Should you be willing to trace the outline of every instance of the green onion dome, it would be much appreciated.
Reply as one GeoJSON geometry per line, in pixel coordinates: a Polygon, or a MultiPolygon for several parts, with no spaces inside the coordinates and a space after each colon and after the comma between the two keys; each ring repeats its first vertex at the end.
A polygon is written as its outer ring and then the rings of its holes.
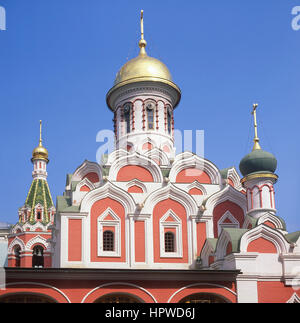
{"type": "Polygon", "coordinates": [[[260,172],[273,173],[276,171],[277,165],[277,161],[274,155],[261,149],[255,149],[249,154],[244,157],[241,161],[239,167],[241,172],[244,177],[249,175],[250,174],[260,172]]]}

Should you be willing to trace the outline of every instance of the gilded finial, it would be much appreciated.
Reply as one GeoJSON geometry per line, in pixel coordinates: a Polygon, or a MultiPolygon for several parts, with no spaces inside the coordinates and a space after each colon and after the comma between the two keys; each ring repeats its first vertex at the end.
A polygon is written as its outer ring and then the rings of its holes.
{"type": "Polygon", "coordinates": [[[144,24],[143,15],[144,11],[142,9],[141,12],[141,40],[139,42],[140,51],[140,55],[146,55],[146,51],[145,48],[147,44],[146,40],[144,38],[144,24]]]}
{"type": "Polygon", "coordinates": [[[259,142],[257,127],[257,120],[256,111],[258,107],[258,104],[256,103],[254,104],[253,105],[253,109],[252,114],[254,117],[254,130],[255,134],[254,141],[254,145],[253,150],[257,150],[261,149],[259,142]]]}
{"type": "Polygon", "coordinates": [[[32,157],[32,161],[37,160],[39,159],[44,160],[48,163],[49,162],[48,157],[48,152],[46,148],[42,146],[42,120],[40,120],[40,128],[39,141],[39,145],[33,150],[32,157]]]}
{"type": "Polygon", "coordinates": [[[39,146],[42,146],[42,120],[40,120],[40,135],[39,142],[39,146]]]}

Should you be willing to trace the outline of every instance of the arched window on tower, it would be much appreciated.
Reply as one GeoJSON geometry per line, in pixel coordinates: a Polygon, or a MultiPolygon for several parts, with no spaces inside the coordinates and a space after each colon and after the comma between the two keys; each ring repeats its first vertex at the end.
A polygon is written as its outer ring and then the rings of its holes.
{"type": "Polygon", "coordinates": [[[32,265],[33,268],[43,268],[44,266],[44,248],[42,246],[38,245],[33,248],[32,265]]]}
{"type": "Polygon", "coordinates": [[[167,119],[168,133],[171,134],[172,126],[172,115],[171,110],[169,107],[167,110],[167,119]]]}
{"type": "Polygon", "coordinates": [[[21,247],[17,245],[14,249],[15,263],[15,267],[20,267],[20,259],[21,247]]]}
{"type": "Polygon", "coordinates": [[[130,125],[131,119],[131,105],[132,104],[129,103],[125,104],[123,110],[124,114],[124,118],[126,127],[126,133],[130,133],[131,129],[131,123],[130,125]]]}
{"type": "Polygon", "coordinates": [[[147,119],[148,125],[148,130],[154,130],[154,123],[155,111],[155,107],[153,103],[148,103],[146,106],[147,119]]]}
{"type": "Polygon", "coordinates": [[[114,233],[112,231],[108,230],[107,230],[103,232],[103,251],[114,251],[114,233]]]}
{"type": "Polygon", "coordinates": [[[175,236],[173,232],[166,232],[165,235],[165,252],[168,253],[174,253],[175,251],[175,236]]]}

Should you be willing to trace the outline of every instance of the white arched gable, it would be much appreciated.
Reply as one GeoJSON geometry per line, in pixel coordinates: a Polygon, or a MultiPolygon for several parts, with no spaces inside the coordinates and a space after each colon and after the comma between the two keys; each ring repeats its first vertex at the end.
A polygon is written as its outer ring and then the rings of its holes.
{"type": "Polygon", "coordinates": [[[47,251],[48,251],[50,245],[49,244],[47,241],[48,240],[44,238],[39,235],[36,236],[28,241],[26,245],[26,249],[28,250],[32,250],[33,246],[36,244],[42,245],[47,251]]]}
{"type": "Polygon", "coordinates": [[[125,150],[120,148],[121,149],[118,149],[109,154],[108,159],[106,164],[108,165],[112,165],[115,161],[125,156],[129,155],[128,151],[125,150]]]}
{"type": "Polygon", "coordinates": [[[87,160],[83,162],[83,164],[78,167],[75,171],[72,177],[71,181],[81,181],[84,177],[85,176],[90,173],[95,173],[98,175],[100,183],[101,181],[102,183],[102,172],[101,168],[99,164],[95,162],[91,162],[87,160]]]}
{"type": "Polygon", "coordinates": [[[146,152],[144,152],[144,155],[153,160],[157,159],[158,160],[159,160],[160,165],[169,165],[169,159],[165,152],[158,148],[154,148],[150,150],[149,150],[146,152]]]}
{"type": "Polygon", "coordinates": [[[32,225],[28,222],[24,224],[23,229],[23,231],[27,231],[28,228],[29,230],[30,231],[36,231],[37,229],[41,229],[41,231],[46,231],[48,225],[44,225],[39,221],[38,221],[33,225],[32,225]]]}
{"type": "Polygon", "coordinates": [[[215,251],[213,247],[209,241],[210,240],[206,240],[204,245],[202,248],[200,255],[201,260],[201,264],[202,268],[207,268],[210,266],[209,261],[209,257],[211,256],[215,256],[215,251]]]}
{"type": "Polygon", "coordinates": [[[25,249],[25,245],[24,243],[20,238],[16,237],[15,238],[10,244],[8,248],[8,254],[12,254],[13,252],[14,247],[18,245],[19,246],[21,247],[21,251],[24,251],[25,249]]]}
{"type": "Polygon", "coordinates": [[[143,148],[144,145],[149,143],[149,144],[153,145],[152,146],[151,150],[152,149],[156,148],[157,146],[156,142],[152,139],[152,138],[149,137],[145,138],[138,142],[137,151],[142,154],[144,154],[146,153],[144,152],[148,150],[145,150],[143,148]]]}
{"type": "Polygon", "coordinates": [[[115,161],[111,166],[108,179],[111,181],[116,181],[118,173],[119,173],[120,169],[126,166],[134,165],[136,166],[140,166],[148,170],[151,174],[154,180],[154,182],[162,182],[163,180],[163,176],[161,171],[159,167],[154,161],[147,157],[143,156],[138,153],[134,153],[134,154],[123,157],[118,160],[115,161]]]}
{"type": "Polygon", "coordinates": [[[215,257],[216,255],[216,260],[220,260],[225,258],[227,251],[227,247],[229,243],[232,243],[231,238],[229,234],[226,230],[222,230],[216,246],[215,257]]]}
{"type": "Polygon", "coordinates": [[[20,223],[16,223],[18,224],[14,225],[12,229],[11,228],[11,233],[14,234],[18,233],[17,232],[17,230],[20,230],[22,233],[23,229],[23,228],[21,224],[20,223]]]}
{"type": "Polygon", "coordinates": [[[207,160],[196,155],[189,153],[180,154],[180,156],[177,156],[174,162],[170,171],[169,177],[170,181],[175,183],[177,175],[183,170],[189,168],[195,168],[200,170],[204,172],[210,177],[212,184],[222,185],[221,184],[222,182],[220,173],[216,166],[214,164],[207,160]]]}
{"type": "Polygon", "coordinates": [[[228,170],[227,179],[231,179],[233,183],[235,188],[240,191],[243,189],[243,188],[240,181],[241,179],[238,173],[234,167],[228,170]]]}
{"type": "Polygon", "coordinates": [[[247,252],[248,246],[251,242],[256,240],[260,238],[262,238],[272,243],[276,246],[277,252],[278,254],[282,253],[285,254],[289,252],[290,246],[290,245],[279,231],[273,229],[263,224],[262,224],[245,233],[241,239],[240,244],[240,251],[243,252],[247,252]]]}
{"type": "Polygon", "coordinates": [[[89,212],[94,203],[105,198],[110,198],[117,201],[121,203],[125,210],[125,214],[131,214],[135,212],[136,206],[134,201],[130,194],[124,190],[114,185],[110,182],[107,182],[106,184],[86,194],[81,203],[81,208],[80,212],[89,212]]]}
{"type": "Polygon", "coordinates": [[[275,227],[277,229],[284,230],[283,224],[282,223],[280,219],[271,213],[267,212],[257,220],[257,225],[263,224],[263,223],[268,221],[272,223],[275,227]]]}
{"type": "Polygon", "coordinates": [[[79,182],[76,186],[76,190],[74,191],[79,192],[80,192],[80,189],[84,186],[86,186],[91,190],[95,189],[95,187],[93,183],[87,178],[85,178],[79,182]]]}
{"type": "Polygon", "coordinates": [[[204,186],[205,185],[200,184],[198,181],[194,181],[193,183],[188,186],[187,187],[187,191],[189,191],[194,188],[198,189],[204,194],[202,195],[207,195],[207,191],[204,186]]]}
{"type": "Polygon", "coordinates": [[[139,180],[138,179],[134,179],[132,180],[126,184],[127,191],[130,187],[135,186],[136,186],[142,189],[143,191],[143,193],[147,193],[147,188],[145,184],[139,180]]]}
{"type": "Polygon", "coordinates": [[[246,196],[238,191],[230,185],[227,185],[224,189],[212,195],[206,200],[205,205],[205,210],[203,214],[204,215],[212,215],[213,213],[214,208],[219,204],[223,202],[230,201],[236,204],[242,208],[245,216],[247,209],[246,205],[247,203],[246,196]]]}
{"type": "Polygon", "coordinates": [[[173,185],[174,184],[170,183],[168,185],[160,189],[155,191],[149,195],[144,204],[143,213],[152,214],[153,209],[157,203],[167,199],[172,199],[183,205],[186,210],[188,216],[196,216],[198,213],[198,208],[196,202],[189,194],[173,185]]]}
{"type": "Polygon", "coordinates": [[[226,211],[221,217],[217,223],[218,229],[218,234],[219,236],[222,230],[222,229],[227,227],[230,228],[239,228],[240,226],[239,222],[237,220],[231,213],[232,212],[226,211]],[[228,218],[230,222],[225,222],[228,218]]]}

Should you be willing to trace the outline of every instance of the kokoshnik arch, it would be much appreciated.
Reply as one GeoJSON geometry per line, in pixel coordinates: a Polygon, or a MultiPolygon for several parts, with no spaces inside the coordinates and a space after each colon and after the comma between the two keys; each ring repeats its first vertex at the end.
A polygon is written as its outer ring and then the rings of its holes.
{"type": "Polygon", "coordinates": [[[106,98],[107,105],[114,115],[115,151],[105,156],[102,165],[86,160],[72,174],[68,174],[64,194],[58,197],[54,206],[47,181],[48,150],[43,146],[41,128],[39,144],[32,154],[33,180],[24,205],[19,210],[19,221],[6,234],[8,241],[8,261],[6,289],[0,291],[0,302],[184,302],[299,302],[300,293],[295,286],[297,279],[295,268],[300,265],[300,232],[288,233],[283,219],[277,215],[275,200],[274,185],[279,177],[275,174],[278,160],[270,153],[261,149],[257,128],[257,104],[253,106],[255,136],[253,150],[239,162],[242,179],[235,167],[219,170],[212,162],[187,151],[176,156],[174,146],[174,111],[180,101],[181,93],[165,64],[147,55],[142,12],[141,19],[141,38],[139,42],[140,53],[120,69],[106,98]]]}

